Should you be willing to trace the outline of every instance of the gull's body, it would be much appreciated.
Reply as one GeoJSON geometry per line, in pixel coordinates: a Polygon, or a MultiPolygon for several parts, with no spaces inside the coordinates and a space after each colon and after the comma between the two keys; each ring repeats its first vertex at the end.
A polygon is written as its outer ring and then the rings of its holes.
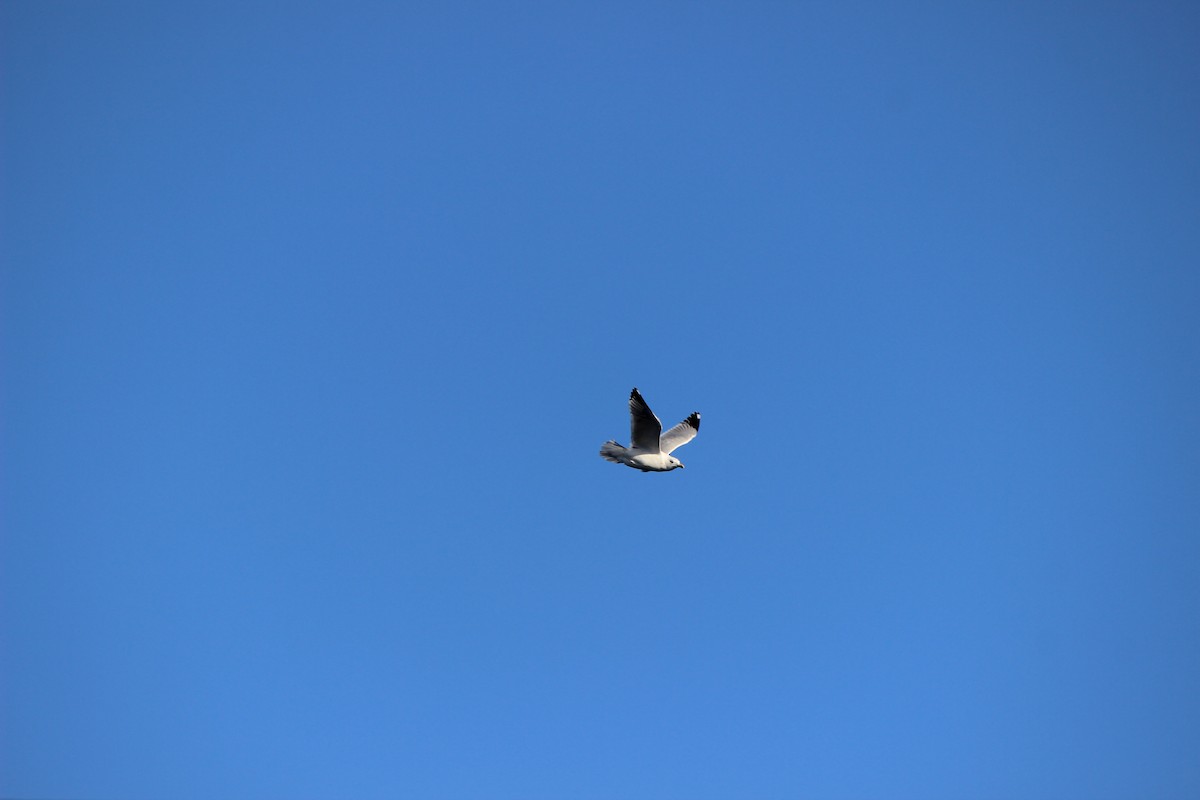
{"type": "Polygon", "coordinates": [[[693,412],[684,421],[662,434],[661,423],[648,406],[635,387],[629,401],[631,420],[631,443],[627,448],[611,440],[601,446],[600,455],[607,460],[616,463],[621,463],[639,470],[662,472],[684,467],[682,462],[670,455],[674,450],[692,440],[698,432],[700,417],[699,412],[693,412]]]}

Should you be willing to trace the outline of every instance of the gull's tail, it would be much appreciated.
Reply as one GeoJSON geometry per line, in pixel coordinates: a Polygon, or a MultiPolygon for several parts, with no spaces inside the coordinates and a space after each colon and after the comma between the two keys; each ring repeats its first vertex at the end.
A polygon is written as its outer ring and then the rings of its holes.
{"type": "Polygon", "coordinates": [[[599,453],[604,459],[614,463],[625,463],[623,456],[628,449],[612,440],[604,443],[601,447],[599,453]]]}

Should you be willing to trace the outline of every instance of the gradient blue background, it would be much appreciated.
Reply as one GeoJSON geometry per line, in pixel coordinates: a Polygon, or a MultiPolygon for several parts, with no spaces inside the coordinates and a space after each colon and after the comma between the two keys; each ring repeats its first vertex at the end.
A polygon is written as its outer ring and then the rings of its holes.
{"type": "Polygon", "coordinates": [[[1200,794],[1200,10],[1191,3],[30,3],[1,5],[3,493],[0,563],[0,796],[38,798],[1195,798],[1200,794]],[[680,472],[647,475],[601,461],[599,443],[628,436],[627,393],[636,384],[668,426],[699,409],[705,423],[680,472]]]}

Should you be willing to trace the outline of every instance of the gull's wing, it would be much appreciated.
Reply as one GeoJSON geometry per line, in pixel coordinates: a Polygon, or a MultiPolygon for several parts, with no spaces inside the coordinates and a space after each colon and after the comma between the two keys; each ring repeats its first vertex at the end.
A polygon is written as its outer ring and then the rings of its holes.
{"type": "Polygon", "coordinates": [[[699,412],[692,412],[686,419],[669,430],[661,436],[660,443],[662,453],[669,454],[679,447],[691,441],[697,435],[700,422],[700,416],[699,412]]]}
{"type": "Polygon", "coordinates": [[[661,423],[648,406],[636,388],[631,393],[629,404],[631,416],[631,447],[650,453],[658,453],[660,445],[661,423]]]}

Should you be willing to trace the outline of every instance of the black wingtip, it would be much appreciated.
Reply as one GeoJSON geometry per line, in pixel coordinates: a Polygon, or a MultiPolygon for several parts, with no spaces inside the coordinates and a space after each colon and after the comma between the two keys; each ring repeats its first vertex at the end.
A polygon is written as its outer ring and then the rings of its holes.
{"type": "Polygon", "coordinates": [[[700,426],[700,416],[699,412],[694,412],[688,416],[685,422],[687,424],[695,430],[698,431],[700,426]]]}

